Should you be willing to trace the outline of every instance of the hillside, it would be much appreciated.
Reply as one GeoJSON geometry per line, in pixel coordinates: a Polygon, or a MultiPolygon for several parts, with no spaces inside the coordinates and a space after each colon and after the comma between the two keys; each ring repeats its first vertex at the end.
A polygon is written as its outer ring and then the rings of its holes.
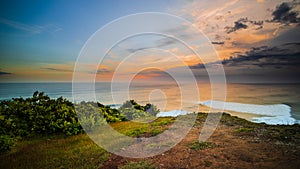
{"type": "MultiPolygon", "coordinates": [[[[196,123],[184,140],[168,151],[162,154],[148,158],[142,159],[133,159],[121,157],[107,152],[97,146],[84,134],[69,136],[56,135],[40,137],[29,138],[19,141],[11,152],[0,155],[0,168],[297,168],[300,163],[299,157],[300,153],[300,125],[284,126],[278,125],[274,126],[263,124],[255,124],[239,118],[224,114],[221,121],[213,135],[206,142],[198,143],[198,136],[207,114],[199,113],[196,123]]],[[[133,136],[146,137],[153,135],[153,127],[161,129],[161,132],[172,124],[172,118],[161,118],[144,128],[144,132],[132,134],[132,131],[142,126],[137,125],[130,128],[132,122],[124,122],[112,123],[111,126],[119,131],[133,136]]]]}

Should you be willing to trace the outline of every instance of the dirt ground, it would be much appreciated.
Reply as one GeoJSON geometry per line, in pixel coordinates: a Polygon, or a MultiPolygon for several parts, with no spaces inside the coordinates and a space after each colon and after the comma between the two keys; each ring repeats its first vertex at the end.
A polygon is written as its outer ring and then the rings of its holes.
{"type": "Polygon", "coordinates": [[[185,139],[175,146],[162,154],[147,158],[141,159],[136,159],[126,158],[112,154],[111,155],[109,160],[104,164],[103,168],[113,169],[124,165],[129,161],[138,161],[143,160],[152,163],[155,167],[163,169],[206,168],[222,168],[226,169],[239,168],[274,168],[287,169],[300,168],[300,125],[288,126],[282,126],[256,125],[227,115],[218,126],[214,133],[207,141],[215,144],[215,146],[198,150],[191,149],[188,145],[197,140],[203,123],[200,118],[198,125],[194,125],[185,139]],[[241,128],[252,129],[243,131],[241,128]]]}

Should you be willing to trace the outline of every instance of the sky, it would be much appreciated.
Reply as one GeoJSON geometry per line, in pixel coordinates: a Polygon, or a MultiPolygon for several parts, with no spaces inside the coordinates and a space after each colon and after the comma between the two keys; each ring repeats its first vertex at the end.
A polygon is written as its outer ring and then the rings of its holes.
{"type": "MultiPolygon", "coordinates": [[[[160,30],[164,35],[152,34],[145,34],[137,36],[132,36],[117,43],[113,46],[101,63],[87,63],[81,77],[95,77],[97,81],[109,81],[113,79],[125,79],[133,75],[135,79],[152,80],[159,80],[166,79],[173,72],[179,76],[183,76],[186,68],[190,69],[198,80],[207,79],[207,68],[222,65],[228,82],[271,82],[277,83],[300,82],[300,29],[299,25],[300,19],[300,1],[252,0],[223,0],[173,1],[169,0],[143,1],[138,0],[126,1],[71,1],[7,1],[1,2],[0,11],[0,82],[51,82],[72,81],[72,77],[76,60],[88,39],[98,30],[114,20],[131,14],[147,12],[160,12],[174,15],[186,19],[176,27],[168,25],[166,21],[160,23],[160,30]],[[188,43],[188,48],[179,40],[183,39],[188,43]],[[194,54],[193,50],[201,54],[201,59],[194,54]],[[94,67],[98,70],[93,73],[88,68],[94,67]],[[196,36],[199,31],[203,32],[203,36],[196,36]],[[186,26],[185,22],[189,23],[193,26],[186,26]],[[174,35],[175,39],[170,37],[167,35],[174,35]]],[[[100,48],[106,42],[113,38],[113,32],[111,38],[101,39],[98,44],[100,48]]],[[[116,29],[116,34],[131,28],[126,26],[116,29]]],[[[142,24],[138,27],[151,27],[150,22],[149,25],[142,24]]],[[[137,21],[143,23],[148,20],[137,21]]]]}

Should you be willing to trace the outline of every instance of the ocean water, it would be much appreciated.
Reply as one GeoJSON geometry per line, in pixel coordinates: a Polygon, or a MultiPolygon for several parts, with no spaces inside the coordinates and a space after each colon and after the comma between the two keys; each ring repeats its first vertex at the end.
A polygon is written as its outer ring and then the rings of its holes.
{"type": "Polygon", "coordinates": [[[179,85],[175,83],[135,83],[128,86],[123,83],[116,83],[112,84],[107,82],[98,82],[94,84],[82,83],[78,85],[74,85],[74,92],[72,95],[72,83],[0,83],[0,100],[8,100],[12,98],[23,97],[31,97],[35,91],[41,91],[53,98],[57,98],[62,96],[72,101],[98,101],[104,104],[111,105],[119,105],[126,100],[133,99],[142,104],[150,102],[156,105],[162,112],[166,112],[169,115],[182,113],[197,111],[216,111],[224,107],[225,111],[248,120],[256,122],[263,122],[271,124],[290,124],[299,123],[300,119],[300,84],[226,84],[226,100],[218,100],[218,98],[212,98],[211,87],[209,83],[198,83],[197,89],[189,84],[183,84],[179,85]],[[199,92],[199,97],[195,94],[199,92]]]}

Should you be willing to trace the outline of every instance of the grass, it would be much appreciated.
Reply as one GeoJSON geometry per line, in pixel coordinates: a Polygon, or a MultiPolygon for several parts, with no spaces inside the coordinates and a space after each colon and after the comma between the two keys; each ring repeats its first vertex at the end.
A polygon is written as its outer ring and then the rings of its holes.
{"type": "Polygon", "coordinates": [[[188,145],[189,148],[195,150],[200,150],[204,149],[211,148],[215,147],[215,144],[210,142],[200,142],[197,140],[195,141],[194,141],[188,145]]]}
{"type": "Polygon", "coordinates": [[[255,130],[252,128],[240,128],[238,129],[237,129],[234,131],[240,133],[245,132],[252,132],[255,130]]]}
{"type": "Polygon", "coordinates": [[[153,169],[157,168],[155,167],[149,162],[142,160],[144,161],[134,162],[131,161],[124,165],[125,166],[120,167],[120,169],[153,169]]]}
{"type": "MultiPolygon", "coordinates": [[[[48,136],[37,136],[33,138],[29,138],[22,140],[20,140],[10,153],[0,154],[0,168],[100,168],[109,157],[109,153],[99,147],[85,134],[82,134],[74,136],[54,135],[48,136]]],[[[112,123],[111,125],[115,130],[128,136],[135,137],[142,136],[151,137],[161,133],[169,127],[175,120],[174,118],[163,117],[165,118],[158,118],[149,123],[133,122],[132,121],[116,123],[112,123]]],[[[128,163],[128,167],[140,166],[138,168],[145,166],[152,167],[145,162],[139,162],[137,163],[128,163]]]]}
{"type": "MultiPolygon", "coordinates": [[[[20,140],[12,150],[11,152],[0,155],[0,168],[60,168],[100,168],[109,158],[109,153],[98,147],[86,134],[81,134],[74,136],[55,135],[47,136],[42,136],[20,140]]],[[[232,126],[234,126],[236,134],[247,134],[260,135],[260,138],[270,140],[270,139],[297,143],[300,134],[299,131],[300,125],[285,126],[281,125],[271,126],[263,124],[256,124],[234,117],[224,114],[221,120],[221,124],[232,126]]],[[[131,121],[115,123],[110,124],[114,129],[126,135],[133,137],[151,137],[161,133],[170,127],[169,126],[175,122],[175,118],[166,118],[158,118],[148,123],[135,122],[131,121]]],[[[129,162],[125,165],[121,167],[122,169],[147,168],[156,168],[149,162],[143,160],[138,162],[129,162]]],[[[186,146],[194,150],[200,150],[213,148],[217,145],[211,142],[200,142],[196,140],[186,146]]],[[[199,126],[203,123],[207,114],[199,112],[197,121],[199,126]]],[[[148,147],[158,147],[171,146],[171,143],[159,143],[155,144],[149,144],[148,147]]],[[[204,161],[204,166],[208,167],[212,166],[211,161],[204,161]]]]}
{"type": "Polygon", "coordinates": [[[112,128],[113,128],[117,131],[127,136],[134,137],[151,137],[159,134],[166,130],[170,125],[174,123],[175,119],[176,118],[166,117],[161,117],[163,118],[158,118],[153,121],[149,123],[145,123],[129,121],[125,122],[119,122],[110,124],[112,128]]]}
{"type": "Polygon", "coordinates": [[[66,137],[59,135],[44,137],[35,138],[24,140],[20,142],[13,148],[11,152],[4,154],[0,156],[0,168],[66,168],[100,168],[105,161],[109,159],[109,153],[102,149],[97,146],[88,136],[84,134],[79,135],[66,137]]]}

